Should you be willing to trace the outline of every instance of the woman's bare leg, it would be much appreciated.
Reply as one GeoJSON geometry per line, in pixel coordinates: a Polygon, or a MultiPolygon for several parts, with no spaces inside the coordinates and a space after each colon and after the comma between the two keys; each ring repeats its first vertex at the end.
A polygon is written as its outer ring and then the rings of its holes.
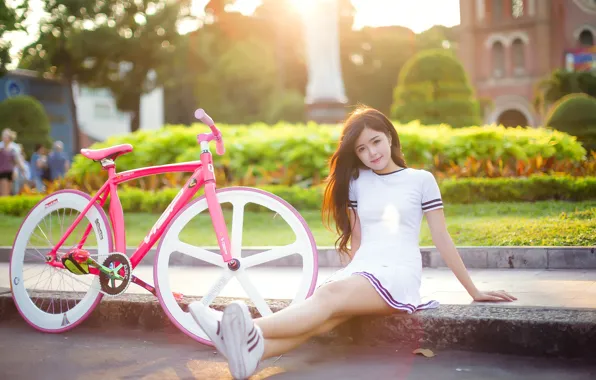
{"type": "Polygon", "coordinates": [[[301,345],[309,339],[313,337],[330,331],[339,325],[347,321],[351,317],[338,317],[328,321],[316,329],[305,334],[290,338],[269,339],[265,339],[265,351],[262,360],[272,357],[278,356],[290,351],[301,345]]]}
{"type": "Polygon", "coordinates": [[[389,314],[396,311],[385,302],[366,278],[358,275],[354,275],[348,278],[327,284],[317,289],[309,299],[281,310],[269,316],[256,319],[255,323],[261,328],[264,339],[295,338],[306,335],[319,328],[329,321],[341,317],[348,317],[371,314],[389,314]]]}

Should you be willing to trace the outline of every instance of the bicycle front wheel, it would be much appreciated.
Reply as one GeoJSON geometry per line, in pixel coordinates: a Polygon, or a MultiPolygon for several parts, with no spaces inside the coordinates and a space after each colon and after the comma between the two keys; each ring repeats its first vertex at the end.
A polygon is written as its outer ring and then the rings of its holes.
{"type": "MultiPolygon", "coordinates": [[[[164,310],[172,322],[187,335],[203,343],[211,345],[209,338],[197,324],[189,313],[180,306],[173,293],[180,293],[190,296],[200,296],[203,303],[208,306],[218,297],[250,299],[262,316],[272,314],[271,308],[265,299],[289,299],[293,303],[306,299],[314,292],[318,275],[318,255],[314,238],[305,220],[291,205],[276,195],[256,188],[240,187],[232,187],[216,190],[217,199],[222,207],[230,235],[232,256],[240,261],[240,268],[234,272],[228,268],[217,248],[210,250],[201,247],[196,243],[197,227],[201,224],[212,224],[205,196],[196,199],[179,212],[169,224],[157,249],[154,268],[154,275],[158,298],[164,310]],[[258,247],[248,248],[243,246],[243,231],[249,223],[258,223],[261,227],[258,247]],[[236,284],[226,288],[232,279],[236,279],[236,284]]],[[[256,237],[252,235],[253,244],[256,237]]]]}

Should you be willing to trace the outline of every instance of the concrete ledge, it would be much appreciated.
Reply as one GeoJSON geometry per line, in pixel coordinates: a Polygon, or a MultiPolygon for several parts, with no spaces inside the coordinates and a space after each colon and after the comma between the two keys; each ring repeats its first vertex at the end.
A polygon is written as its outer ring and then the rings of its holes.
{"type": "MultiPolygon", "coordinates": [[[[332,344],[336,343],[345,344],[413,346],[438,349],[455,349],[524,355],[555,356],[574,358],[593,358],[596,354],[596,309],[567,309],[500,306],[496,304],[468,305],[442,305],[438,309],[422,311],[411,315],[402,314],[385,317],[368,317],[356,318],[331,332],[313,339],[319,343],[332,344]]],[[[167,330],[178,331],[169,320],[155,297],[144,295],[125,295],[114,298],[105,297],[93,313],[83,324],[88,327],[109,329],[115,326],[154,330],[167,330]]],[[[10,295],[0,295],[0,322],[21,319],[10,295]]],[[[288,301],[268,301],[274,312],[288,305],[288,301]]],[[[213,307],[221,311],[230,300],[219,298],[213,307]]],[[[194,299],[188,298],[182,304],[186,305],[194,299]]],[[[252,313],[256,316],[256,310],[251,306],[252,313]]],[[[72,298],[76,299],[76,294],[72,293],[72,298]]]]}
{"type": "MultiPolygon", "coordinates": [[[[549,269],[596,269],[596,246],[590,247],[543,247],[535,246],[529,247],[469,246],[460,246],[458,250],[465,264],[469,268],[549,269]]],[[[343,265],[334,247],[320,246],[318,250],[319,267],[338,267],[343,265]]],[[[437,268],[446,266],[439,253],[435,247],[421,247],[421,258],[424,267],[437,268]]],[[[302,261],[300,255],[293,255],[262,265],[266,266],[301,266],[302,261]]],[[[195,266],[211,265],[184,255],[178,255],[171,260],[172,264],[195,266]]],[[[153,265],[156,249],[151,249],[140,263],[143,265],[153,265]]],[[[0,247],[0,262],[8,262],[12,247],[0,247]]],[[[243,254],[249,256],[269,249],[269,247],[251,247],[243,249],[243,254]]],[[[203,247],[213,252],[219,253],[219,247],[203,247]]],[[[127,248],[127,255],[132,255],[136,248],[127,248]]]]}

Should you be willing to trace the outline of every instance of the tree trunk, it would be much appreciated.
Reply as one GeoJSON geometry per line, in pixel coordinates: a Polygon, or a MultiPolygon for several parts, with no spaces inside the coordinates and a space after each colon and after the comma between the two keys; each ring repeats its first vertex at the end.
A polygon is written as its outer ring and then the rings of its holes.
{"type": "Polygon", "coordinates": [[[77,114],[76,103],[74,97],[74,92],[73,87],[74,81],[71,67],[69,62],[66,66],[66,77],[68,88],[69,99],[70,105],[73,128],[72,153],[73,157],[78,154],[81,148],[80,144],[80,140],[78,120],[77,114]]]}
{"type": "Polygon", "coordinates": [[[139,94],[135,95],[135,99],[133,101],[131,113],[130,130],[131,133],[138,131],[140,129],[141,113],[140,107],[141,95],[139,94]]]}

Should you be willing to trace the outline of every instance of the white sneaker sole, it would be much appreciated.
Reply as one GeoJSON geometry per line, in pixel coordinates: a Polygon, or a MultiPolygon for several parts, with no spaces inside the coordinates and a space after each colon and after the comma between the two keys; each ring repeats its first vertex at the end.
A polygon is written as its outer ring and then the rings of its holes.
{"type": "Polygon", "coordinates": [[[246,305],[241,303],[236,303],[232,302],[225,310],[222,322],[223,328],[226,332],[224,344],[225,343],[228,356],[230,371],[234,379],[243,379],[249,377],[245,375],[247,371],[246,367],[247,353],[246,341],[249,331],[248,329],[252,327],[250,314],[246,305]],[[231,358],[234,360],[229,360],[231,358]]]}

